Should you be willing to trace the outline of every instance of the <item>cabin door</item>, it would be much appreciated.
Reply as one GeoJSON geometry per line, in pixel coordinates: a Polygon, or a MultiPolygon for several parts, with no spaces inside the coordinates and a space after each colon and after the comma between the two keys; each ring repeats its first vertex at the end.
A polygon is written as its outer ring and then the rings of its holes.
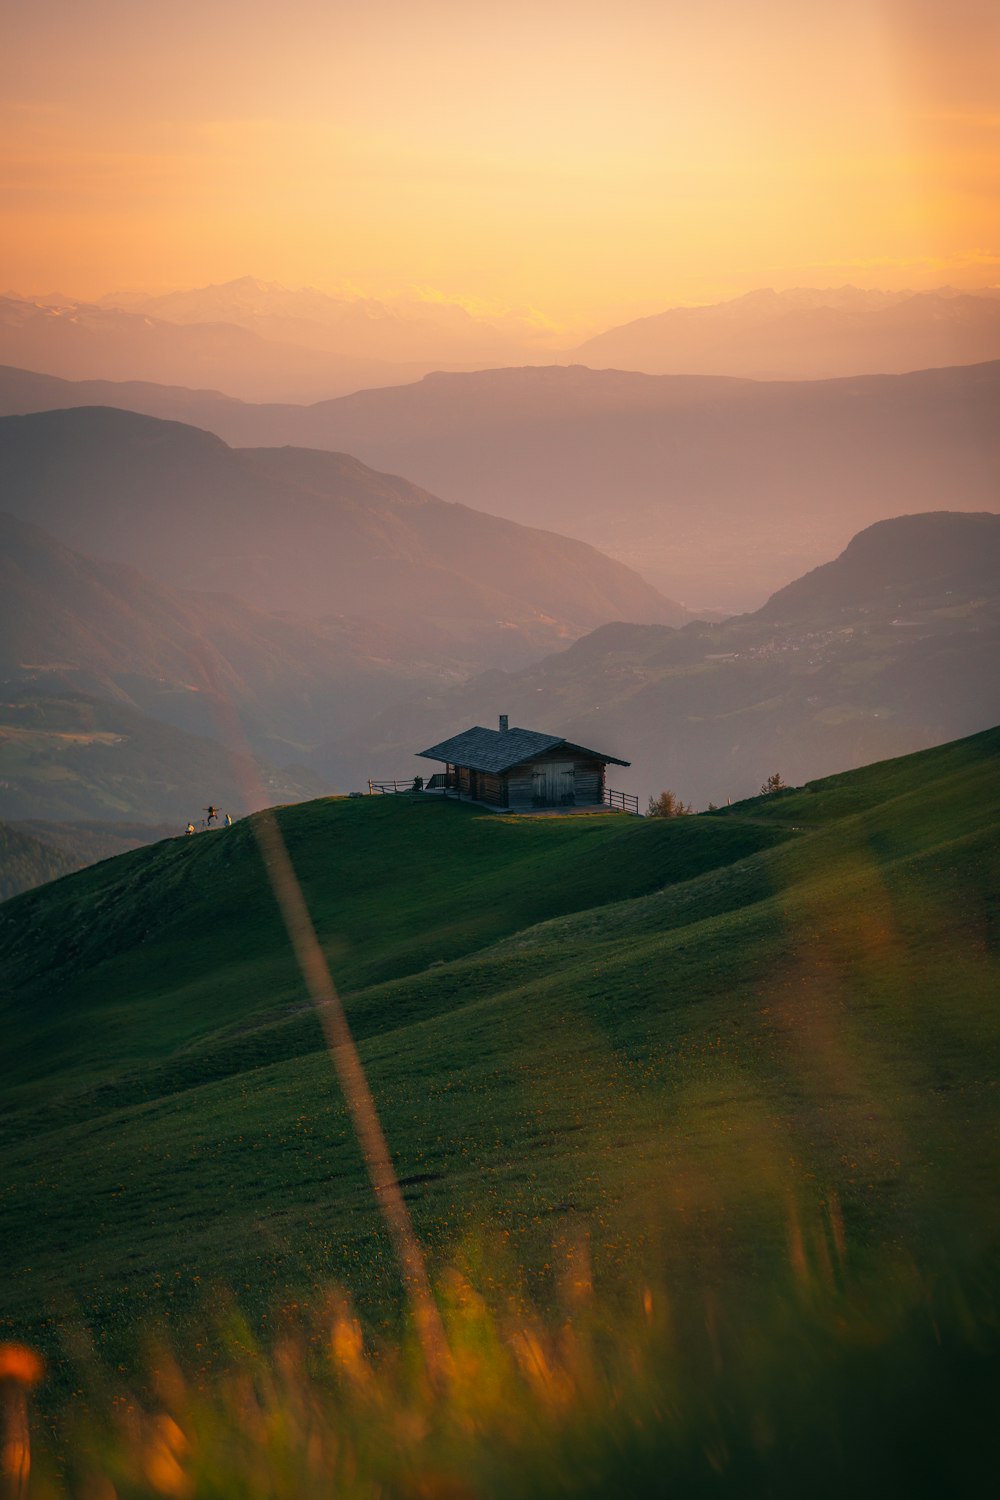
{"type": "Polygon", "coordinates": [[[574,766],[572,762],[558,762],[552,761],[535,767],[533,773],[533,799],[536,805],[571,805],[574,801],[574,766]]]}

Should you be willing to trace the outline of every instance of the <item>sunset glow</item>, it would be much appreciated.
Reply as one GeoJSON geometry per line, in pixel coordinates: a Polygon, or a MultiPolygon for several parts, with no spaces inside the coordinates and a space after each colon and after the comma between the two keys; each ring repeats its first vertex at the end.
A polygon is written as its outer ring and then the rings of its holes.
{"type": "Polygon", "coordinates": [[[480,299],[494,309],[533,309],[574,333],[682,301],[710,301],[762,285],[983,286],[999,279],[1000,115],[996,79],[997,9],[981,0],[945,7],[922,0],[848,0],[836,7],[710,0],[695,9],[643,0],[489,4],[376,0],[365,8],[307,0],[282,5],[184,0],[156,11],[120,0],[45,0],[8,18],[5,30],[0,284],[24,292],[94,296],[125,286],[163,289],[251,275],[375,295],[409,292],[480,299]]]}

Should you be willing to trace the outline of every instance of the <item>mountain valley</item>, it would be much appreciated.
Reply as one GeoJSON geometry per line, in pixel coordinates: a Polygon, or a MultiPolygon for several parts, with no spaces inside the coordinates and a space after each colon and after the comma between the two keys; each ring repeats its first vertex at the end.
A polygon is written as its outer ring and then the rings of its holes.
{"type": "Polygon", "coordinates": [[[348,453],[380,470],[400,474],[451,501],[580,538],[624,562],[696,613],[731,613],[757,607],[776,589],[836,554],[860,528],[907,511],[998,509],[995,476],[1000,462],[1000,362],[903,374],[794,382],[652,375],[556,366],[428,376],[414,384],[358,393],[308,407],[247,405],[219,395],[136,385],[79,387],[12,370],[0,371],[0,412],[21,412],[91,400],[154,412],[210,429],[232,444],[287,444],[348,453]]]}
{"type": "Polygon", "coordinates": [[[752,795],[775,769],[792,784],[988,727],[1000,719],[1000,516],[938,512],[878,523],[855,537],[841,557],[779,591],[758,612],[717,623],[694,622],[679,629],[623,624],[604,626],[563,651],[515,673],[491,672],[442,694],[420,696],[384,712],[341,747],[345,763],[379,764],[380,774],[401,776],[424,766],[407,754],[476,723],[492,725],[499,710],[524,727],[556,730],[577,743],[600,746],[632,761],[630,770],[614,769],[614,786],[646,797],[667,787],[697,807],[752,795]]]}

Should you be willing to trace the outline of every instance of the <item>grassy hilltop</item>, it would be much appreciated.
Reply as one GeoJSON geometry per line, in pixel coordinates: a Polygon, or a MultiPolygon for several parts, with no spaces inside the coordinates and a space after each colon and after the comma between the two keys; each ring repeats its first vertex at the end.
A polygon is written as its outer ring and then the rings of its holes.
{"type": "MultiPolygon", "coordinates": [[[[665,1274],[681,1300],[803,1276],[838,1285],[900,1259],[979,1287],[998,1242],[997,915],[991,896],[1000,874],[1000,730],[699,817],[674,820],[507,818],[428,798],[325,800],[282,810],[280,824],[360,1046],[416,1227],[436,1263],[484,1241],[502,1245],[543,1301],[557,1279],[558,1247],[588,1239],[599,1284],[665,1274]]],[[[347,1284],[376,1323],[398,1304],[399,1284],[323,1044],[288,947],[248,819],[233,828],[137,850],[12,900],[0,909],[0,960],[5,970],[2,1138],[6,1261],[2,1327],[58,1352],[60,1330],[84,1318],[109,1359],[123,1358],[148,1320],[197,1321],[209,1286],[223,1283],[256,1316],[334,1279],[347,1284]]]]}

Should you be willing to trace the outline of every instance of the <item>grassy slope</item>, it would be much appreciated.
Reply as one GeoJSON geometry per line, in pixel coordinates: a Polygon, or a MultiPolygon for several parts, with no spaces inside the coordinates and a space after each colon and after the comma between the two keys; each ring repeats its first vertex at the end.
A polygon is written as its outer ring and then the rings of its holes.
{"type": "Polygon", "coordinates": [[[23,891],[53,880],[79,867],[79,862],[67,851],[12,825],[0,822],[0,902],[23,891]]]}
{"type": "MultiPolygon", "coordinates": [[[[285,810],[281,823],[357,1033],[421,1235],[442,1251],[471,1231],[503,1235],[542,1277],[553,1240],[587,1229],[602,1267],[653,1257],[676,1281],[765,1274],[795,1250],[828,1265],[842,1215],[848,1256],[859,1262],[891,1250],[974,1263],[995,1240],[1000,1137],[996,1077],[997,923],[988,895],[998,877],[1000,731],[699,819],[660,823],[612,819],[514,821],[427,801],[327,801],[285,810]]],[[[125,1347],[137,1320],[155,1311],[177,1318],[219,1279],[257,1309],[330,1276],[345,1277],[371,1309],[391,1303],[395,1278],[326,1057],[287,954],[247,824],[227,832],[147,848],[14,900],[0,911],[0,957],[14,982],[5,1010],[3,1194],[9,1250],[4,1314],[8,1327],[50,1341],[53,1327],[81,1310],[112,1348],[125,1347]]]]}

